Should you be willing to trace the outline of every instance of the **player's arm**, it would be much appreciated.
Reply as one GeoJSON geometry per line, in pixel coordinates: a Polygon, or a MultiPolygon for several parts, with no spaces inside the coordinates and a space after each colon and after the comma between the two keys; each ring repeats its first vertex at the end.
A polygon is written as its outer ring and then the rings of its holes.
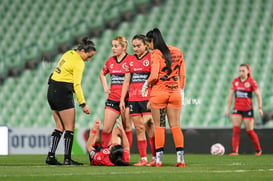
{"type": "Polygon", "coordinates": [[[106,73],[102,70],[101,69],[100,76],[100,80],[104,89],[104,92],[108,94],[110,94],[110,88],[109,90],[106,78],[106,73]]]}
{"type": "Polygon", "coordinates": [[[77,99],[80,104],[84,104],[85,102],[85,101],[81,85],[83,70],[84,72],[84,64],[81,64],[74,66],[73,75],[73,85],[74,89],[77,99]]]}
{"type": "Polygon", "coordinates": [[[180,59],[182,59],[181,62],[179,74],[180,86],[181,89],[184,89],[186,81],[186,75],[185,62],[183,57],[180,59]]]}
{"type": "Polygon", "coordinates": [[[125,131],[122,125],[118,119],[116,121],[118,124],[118,128],[119,128],[121,133],[122,143],[124,150],[130,150],[130,147],[129,142],[126,135],[125,131]]]}
{"type": "Polygon", "coordinates": [[[256,89],[254,92],[257,98],[257,100],[259,108],[259,112],[260,116],[263,116],[262,105],[262,97],[260,93],[259,89],[256,89]]]}
{"type": "Polygon", "coordinates": [[[93,145],[98,142],[99,138],[99,133],[101,120],[99,119],[95,120],[92,130],[91,128],[90,130],[89,137],[86,144],[86,148],[89,153],[93,150],[95,150],[95,147],[94,149],[93,145]]]}
{"type": "Polygon", "coordinates": [[[151,62],[151,73],[147,81],[148,85],[150,85],[157,81],[158,79],[160,64],[160,59],[162,59],[158,53],[154,52],[153,54],[152,52],[151,60],[152,64],[151,62]]]}
{"type": "Polygon", "coordinates": [[[227,111],[226,115],[229,119],[230,115],[230,109],[233,99],[234,94],[234,90],[232,89],[231,88],[228,96],[227,105],[227,111]]]}
{"type": "Polygon", "coordinates": [[[125,103],[124,103],[126,95],[127,95],[130,83],[131,75],[130,73],[125,73],[124,81],[123,83],[121,95],[120,102],[120,108],[121,110],[125,110],[125,103]]]}
{"type": "Polygon", "coordinates": [[[84,72],[84,63],[76,65],[75,64],[73,71],[73,85],[74,91],[76,95],[77,99],[79,103],[82,108],[82,111],[87,114],[90,114],[90,109],[88,105],[86,105],[82,89],[81,85],[83,70],[84,72]]]}

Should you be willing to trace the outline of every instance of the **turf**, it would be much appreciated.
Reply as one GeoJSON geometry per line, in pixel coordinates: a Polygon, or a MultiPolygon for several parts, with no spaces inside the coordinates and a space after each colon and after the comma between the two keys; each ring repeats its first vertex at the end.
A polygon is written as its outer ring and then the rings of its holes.
{"type": "MultiPolygon", "coordinates": [[[[230,156],[226,155],[222,156],[202,155],[197,154],[185,156],[186,163],[186,167],[175,168],[176,156],[165,154],[163,162],[164,166],[160,168],[150,167],[135,167],[137,166],[122,167],[88,166],[88,155],[73,155],[74,160],[85,162],[85,166],[49,166],[44,164],[45,155],[18,155],[0,156],[0,181],[9,180],[20,180],[25,181],[36,180],[40,181],[47,180],[56,180],[60,181],[65,180],[74,180],[78,181],[95,180],[108,180],[115,181],[126,180],[131,181],[136,180],[140,181],[149,180],[149,181],[156,180],[166,180],[170,181],[175,180],[211,180],[209,181],[216,180],[234,180],[238,181],[243,180],[260,180],[273,180],[273,155],[266,155],[258,156],[250,155],[230,156]]],[[[134,163],[138,161],[139,157],[138,155],[131,155],[131,163],[134,163]]],[[[62,156],[57,155],[57,159],[61,160],[62,156]]]]}

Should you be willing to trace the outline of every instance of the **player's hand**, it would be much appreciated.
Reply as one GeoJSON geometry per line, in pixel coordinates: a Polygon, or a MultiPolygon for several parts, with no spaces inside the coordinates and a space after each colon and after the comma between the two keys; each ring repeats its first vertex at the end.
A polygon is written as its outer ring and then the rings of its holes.
{"type": "Polygon", "coordinates": [[[262,116],[263,116],[263,112],[262,109],[259,109],[259,115],[262,116]]]}
{"type": "Polygon", "coordinates": [[[91,110],[88,105],[84,105],[86,106],[82,107],[82,111],[86,114],[90,114],[90,110],[91,110]]]}
{"type": "Polygon", "coordinates": [[[142,97],[146,97],[148,94],[148,84],[147,80],[146,80],[142,87],[142,97]]]}
{"type": "Polygon", "coordinates": [[[95,130],[99,130],[100,128],[101,120],[100,119],[96,119],[93,127],[95,130]]]}
{"type": "Polygon", "coordinates": [[[147,110],[151,110],[151,106],[150,101],[148,101],[147,106],[147,110]]]}
{"type": "Polygon", "coordinates": [[[120,111],[124,112],[125,108],[125,103],[122,99],[122,102],[121,100],[119,105],[120,111]]]}
{"type": "Polygon", "coordinates": [[[230,110],[228,109],[226,113],[227,118],[230,118],[230,110]]]}
{"type": "Polygon", "coordinates": [[[104,89],[104,90],[106,94],[110,94],[111,92],[112,91],[108,88],[104,89]]]}
{"type": "Polygon", "coordinates": [[[119,127],[123,128],[123,126],[121,122],[117,119],[116,118],[116,122],[117,122],[119,127]]]}
{"type": "Polygon", "coordinates": [[[184,105],[184,88],[182,89],[180,89],[181,95],[182,104],[184,105]]]}

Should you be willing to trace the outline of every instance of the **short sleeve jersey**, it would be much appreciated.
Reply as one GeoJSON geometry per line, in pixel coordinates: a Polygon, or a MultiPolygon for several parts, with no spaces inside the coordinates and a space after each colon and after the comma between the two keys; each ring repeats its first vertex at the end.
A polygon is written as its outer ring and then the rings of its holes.
{"type": "Polygon", "coordinates": [[[121,94],[124,77],[127,70],[128,72],[128,67],[127,62],[128,62],[132,59],[132,55],[128,54],[126,54],[123,59],[119,62],[118,62],[116,57],[114,56],[110,57],[107,61],[102,69],[102,71],[106,74],[110,73],[111,84],[110,88],[111,92],[109,95],[108,99],[115,101],[120,101],[121,94]]]}
{"type": "Polygon", "coordinates": [[[142,87],[145,82],[148,78],[150,74],[151,68],[151,54],[152,53],[148,52],[141,58],[138,58],[138,56],[134,54],[130,62],[128,62],[128,67],[129,67],[126,73],[131,73],[131,78],[130,82],[129,101],[144,101],[149,100],[150,93],[151,91],[151,87],[148,88],[148,95],[147,97],[143,97],[142,94],[142,87]]]}
{"type": "Polygon", "coordinates": [[[252,91],[254,91],[258,89],[257,83],[256,82],[253,78],[249,77],[246,81],[242,82],[241,81],[239,77],[234,79],[231,86],[231,90],[234,90],[235,94],[235,98],[234,109],[236,109],[240,111],[245,111],[253,109],[252,100],[252,91]]]}

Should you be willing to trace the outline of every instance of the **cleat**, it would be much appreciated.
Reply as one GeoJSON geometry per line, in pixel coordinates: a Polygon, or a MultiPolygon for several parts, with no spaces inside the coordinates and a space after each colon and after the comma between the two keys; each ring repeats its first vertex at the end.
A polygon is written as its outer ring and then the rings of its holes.
{"type": "Polygon", "coordinates": [[[258,150],[257,152],[256,150],[255,156],[260,156],[262,154],[262,150],[258,150]]]}
{"type": "Polygon", "coordinates": [[[55,157],[56,156],[49,156],[47,157],[45,162],[47,163],[45,164],[52,165],[63,165],[59,162],[58,161],[55,157]]]}
{"type": "Polygon", "coordinates": [[[158,162],[158,164],[157,162],[155,166],[158,167],[162,167],[162,162],[158,162]]]}
{"type": "Polygon", "coordinates": [[[136,166],[144,166],[148,164],[148,160],[142,160],[139,162],[132,165],[136,166]]]}
{"type": "Polygon", "coordinates": [[[239,155],[238,152],[233,152],[228,155],[232,156],[238,156],[239,155]]]}
{"type": "Polygon", "coordinates": [[[146,164],[146,166],[148,166],[152,167],[156,166],[156,159],[152,159],[151,162],[146,164]]]}
{"type": "Polygon", "coordinates": [[[185,167],[185,163],[183,162],[179,162],[174,165],[176,167],[185,167]]]}
{"type": "Polygon", "coordinates": [[[65,159],[63,165],[75,165],[76,166],[83,165],[83,163],[77,162],[71,159],[65,159]]]}

